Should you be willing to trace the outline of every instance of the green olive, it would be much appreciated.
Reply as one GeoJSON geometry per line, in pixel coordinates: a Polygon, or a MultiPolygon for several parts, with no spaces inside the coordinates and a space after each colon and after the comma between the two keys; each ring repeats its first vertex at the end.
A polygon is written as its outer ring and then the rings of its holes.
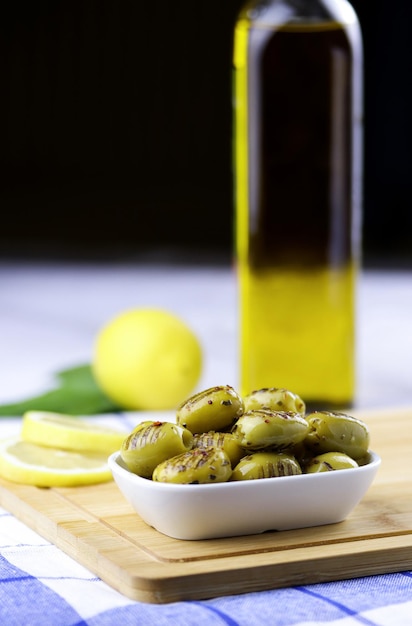
{"type": "Polygon", "coordinates": [[[193,444],[193,435],[189,430],[170,422],[150,421],[144,421],[136,426],[136,427],[125,439],[122,444],[120,452],[121,457],[126,464],[130,471],[146,478],[150,478],[155,467],[164,460],[191,449],[193,444]]]}
{"type": "Polygon", "coordinates": [[[293,456],[284,453],[268,452],[256,452],[243,458],[233,470],[231,481],[259,479],[303,474],[299,464],[293,456]]]}
{"type": "Polygon", "coordinates": [[[176,419],[177,423],[187,428],[194,434],[206,432],[213,430],[220,431],[230,427],[244,411],[244,404],[242,399],[236,391],[229,385],[213,387],[202,391],[192,396],[186,400],[177,408],[176,419]]]}
{"type": "Polygon", "coordinates": [[[237,421],[232,430],[242,447],[248,450],[256,450],[264,448],[273,447],[279,450],[284,449],[297,444],[305,439],[309,429],[308,424],[304,417],[297,413],[277,411],[273,411],[268,409],[249,410],[241,416],[237,421]]]}
{"type": "Polygon", "coordinates": [[[306,418],[309,426],[309,430],[304,443],[313,450],[315,454],[321,454],[327,452],[342,452],[356,460],[366,455],[368,450],[370,437],[367,425],[359,419],[342,413],[323,411],[320,411],[309,414],[306,418]]]}
{"type": "Polygon", "coordinates": [[[306,408],[304,401],[296,394],[286,389],[273,387],[271,388],[263,388],[252,392],[244,398],[245,411],[253,410],[263,408],[268,408],[277,411],[294,412],[303,415],[305,414],[306,408]]]}
{"type": "Polygon", "coordinates": [[[246,453],[245,451],[240,445],[234,434],[224,432],[208,431],[210,432],[197,434],[194,437],[193,447],[199,447],[203,448],[210,447],[218,447],[223,449],[230,459],[232,467],[234,467],[246,453]]]}
{"type": "Polygon", "coordinates": [[[354,468],[358,467],[358,463],[348,455],[340,452],[329,452],[313,457],[312,460],[305,466],[305,473],[315,473],[332,471],[337,470],[354,468]]]}
{"type": "Polygon", "coordinates": [[[232,469],[229,457],[221,448],[195,448],[189,451],[168,459],[158,465],[154,470],[152,477],[154,481],[184,484],[199,484],[227,482],[232,474],[232,469]]]}

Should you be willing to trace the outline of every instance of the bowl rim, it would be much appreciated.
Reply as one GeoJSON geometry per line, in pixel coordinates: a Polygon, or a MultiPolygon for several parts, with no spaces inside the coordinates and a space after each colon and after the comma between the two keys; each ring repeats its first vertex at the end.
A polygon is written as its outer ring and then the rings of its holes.
{"type": "Polygon", "coordinates": [[[114,474],[140,485],[144,485],[156,490],[162,490],[166,489],[171,492],[183,489],[209,490],[228,489],[235,490],[250,485],[256,486],[256,481],[261,485],[279,485],[279,480],[281,477],[281,484],[285,486],[288,481],[292,485],[294,481],[299,480],[300,485],[303,481],[309,482],[315,480],[316,482],[332,480],[343,473],[347,479],[353,474],[368,473],[372,471],[377,471],[382,461],[381,457],[377,453],[372,450],[368,450],[368,454],[370,458],[369,462],[357,467],[334,471],[303,474],[287,476],[267,478],[259,480],[227,481],[216,483],[205,483],[201,484],[187,483],[173,483],[159,482],[139,476],[128,469],[122,460],[120,450],[109,455],[108,464],[114,476],[114,474]]]}

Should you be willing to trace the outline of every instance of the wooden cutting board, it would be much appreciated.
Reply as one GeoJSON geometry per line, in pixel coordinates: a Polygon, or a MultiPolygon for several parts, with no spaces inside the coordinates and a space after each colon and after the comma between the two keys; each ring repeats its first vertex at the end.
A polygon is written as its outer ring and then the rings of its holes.
{"type": "Polygon", "coordinates": [[[412,568],[412,408],[355,412],[368,423],[371,431],[371,448],[382,457],[382,465],[372,486],[363,500],[344,522],[327,526],[224,539],[197,541],[181,541],[164,536],[143,522],[126,502],[114,483],[74,488],[45,489],[15,484],[0,479],[0,504],[34,530],[92,571],[107,583],[132,599],[152,603],[162,603],[183,600],[205,599],[211,597],[407,570],[412,568]]]}

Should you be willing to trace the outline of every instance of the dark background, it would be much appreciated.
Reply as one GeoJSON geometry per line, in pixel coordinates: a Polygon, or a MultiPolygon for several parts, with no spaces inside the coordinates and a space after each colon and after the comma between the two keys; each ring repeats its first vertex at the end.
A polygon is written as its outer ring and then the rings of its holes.
{"type": "MultiPolygon", "coordinates": [[[[163,253],[194,253],[196,258],[232,259],[233,235],[231,148],[231,65],[233,25],[242,0],[159,0],[153,3],[134,0],[37,0],[31,3],[10,2],[2,5],[0,24],[0,209],[1,213],[0,250],[1,257],[94,258],[158,258],[163,253]]],[[[412,45],[409,30],[412,16],[411,3],[399,0],[353,0],[363,30],[365,63],[364,261],[366,265],[412,265],[412,199],[411,113],[412,45]]]]}

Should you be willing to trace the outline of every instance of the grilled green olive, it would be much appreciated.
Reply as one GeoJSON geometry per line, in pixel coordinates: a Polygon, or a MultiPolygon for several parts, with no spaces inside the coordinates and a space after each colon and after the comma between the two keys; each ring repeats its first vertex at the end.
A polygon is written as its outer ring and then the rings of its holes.
{"type": "Polygon", "coordinates": [[[213,387],[200,392],[192,396],[186,400],[177,408],[176,419],[177,423],[187,428],[194,434],[206,432],[211,430],[220,431],[230,427],[244,411],[244,405],[243,400],[235,390],[229,385],[213,387]]]}
{"type": "Polygon", "coordinates": [[[293,456],[284,453],[266,452],[256,452],[252,454],[245,456],[234,469],[231,477],[231,481],[248,480],[286,476],[295,475],[299,475],[303,473],[299,464],[293,456]]]}
{"type": "Polygon", "coordinates": [[[164,460],[191,449],[193,442],[193,436],[191,432],[183,427],[169,422],[151,421],[146,421],[139,424],[125,439],[122,444],[120,452],[121,457],[126,464],[130,471],[146,478],[150,478],[155,467],[164,460]]]}
{"type": "Polygon", "coordinates": [[[304,440],[308,432],[309,428],[307,421],[298,413],[275,411],[267,409],[249,410],[241,416],[237,421],[232,430],[242,447],[248,450],[256,450],[271,447],[281,450],[297,444],[304,440]]]}
{"type": "Polygon", "coordinates": [[[229,457],[221,448],[195,448],[191,450],[164,461],[155,468],[152,477],[154,481],[184,484],[199,484],[227,482],[232,474],[232,469],[229,457]]]}
{"type": "Polygon", "coordinates": [[[368,450],[370,437],[367,425],[362,421],[357,418],[341,413],[324,411],[320,411],[309,414],[306,418],[309,426],[309,430],[304,443],[313,450],[317,454],[321,454],[327,452],[342,452],[356,460],[366,455],[368,450]]]}
{"type": "Polygon", "coordinates": [[[315,473],[332,471],[337,470],[354,468],[358,467],[358,463],[346,454],[339,452],[328,452],[315,457],[305,466],[305,473],[315,473]]]}
{"type": "Polygon", "coordinates": [[[268,408],[277,411],[295,412],[304,415],[306,410],[306,406],[303,400],[296,394],[286,389],[273,387],[271,388],[263,388],[252,392],[248,395],[244,397],[245,411],[253,410],[261,408],[268,408]]]}
{"type": "Polygon", "coordinates": [[[235,436],[231,433],[208,431],[210,432],[197,434],[194,437],[193,448],[198,447],[202,448],[211,447],[215,447],[222,448],[226,453],[230,459],[232,467],[234,467],[246,453],[239,443],[235,436]]]}

